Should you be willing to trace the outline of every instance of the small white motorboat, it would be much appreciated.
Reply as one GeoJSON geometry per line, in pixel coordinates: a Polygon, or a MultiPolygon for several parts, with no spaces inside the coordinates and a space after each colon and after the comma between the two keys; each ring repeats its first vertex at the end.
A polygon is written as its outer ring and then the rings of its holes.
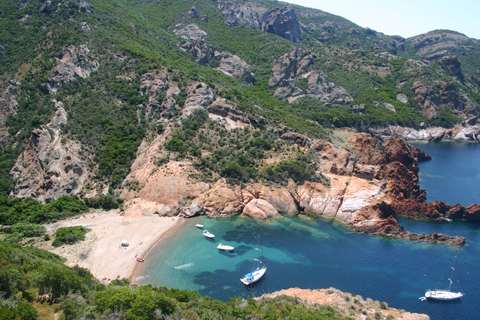
{"type": "Polygon", "coordinates": [[[205,226],[202,224],[195,224],[195,227],[199,228],[203,228],[205,226]]]}
{"type": "Polygon", "coordinates": [[[227,245],[225,245],[221,243],[216,247],[220,250],[227,251],[234,251],[235,247],[227,245]]]}
{"type": "Polygon", "coordinates": [[[204,230],[203,233],[204,236],[208,238],[214,238],[215,236],[215,235],[211,233],[206,230],[204,230]]]}

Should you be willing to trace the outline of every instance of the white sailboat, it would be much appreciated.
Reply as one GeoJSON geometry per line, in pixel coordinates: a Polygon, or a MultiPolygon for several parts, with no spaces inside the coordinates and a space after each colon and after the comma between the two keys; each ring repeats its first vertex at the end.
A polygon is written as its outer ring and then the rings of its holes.
{"type": "Polygon", "coordinates": [[[258,252],[258,258],[254,260],[253,270],[245,275],[244,276],[244,277],[240,279],[241,281],[244,285],[248,285],[254,283],[258,281],[263,277],[266,272],[267,269],[264,256],[263,257],[263,252],[260,241],[260,236],[259,238],[259,248],[255,248],[258,252]]]}
{"type": "Polygon", "coordinates": [[[427,299],[444,300],[454,300],[459,299],[464,296],[463,289],[459,292],[455,292],[451,291],[451,287],[453,282],[453,278],[455,270],[456,260],[456,256],[454,262],[454,263],[452,267],[451,266],[452,272],[450,278],[448,278],[449,282],[449,284],[448,289],[443,289],[427,290],[425,294],[425,296],[420,298],[423,301],[427,299]]]}

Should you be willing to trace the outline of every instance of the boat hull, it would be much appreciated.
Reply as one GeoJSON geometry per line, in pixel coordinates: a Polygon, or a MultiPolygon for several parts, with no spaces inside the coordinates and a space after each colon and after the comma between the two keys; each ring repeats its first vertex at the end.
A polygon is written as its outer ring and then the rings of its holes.
{"type": "Polygon", "coordinates": [[[258,268],[255,270],[247,274],[242,278],[240,279],[241,281],[244,285],[248,285],[256,282],[260,280],[264,275],[266,271],[266,267],[260,269],[258,268]]]}
{"type": "Polygon", "coordinates": [[[433,290],[431,291],[427,291],[425,295],[426,298],[430,299],[447,301],[448,300],[453,300],[460,299],[464,294],[460,292],[451,292],[447,290],[433,290]]]}

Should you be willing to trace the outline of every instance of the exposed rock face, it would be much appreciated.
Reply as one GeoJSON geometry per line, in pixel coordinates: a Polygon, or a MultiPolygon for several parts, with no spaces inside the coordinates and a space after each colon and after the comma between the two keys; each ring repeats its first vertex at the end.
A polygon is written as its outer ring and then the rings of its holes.
{"type": "Polygon", "coordinates": [[[289,86],[277,89],[274,96],[282,100],[288,98],[289,103],[305,96],[309,96],[322,101],[328,104],[347,104],[353,102],[353,98],[343,87],[337,86],[332,82],[328,81],[326,74],[318,70],[317,71],[313,71],[303,75],[302,78],[307,80],[307,86],[305,90],[295,86],[291,83],[289,86]]]}
{"type": "Polygon", "coordinates": [[[278,212],[269,202],[262,199],[254,199],[250,201],[246,205],[243,210],[242,215],[250,217],[254,219],[261,220],[266,220],[270,218],[281,218],[281,216],[278,212]]]}
{"type": "Polygon", "coordinates": [[[3,46],[0,45],[0,62],[5,56],[4,50],[3,46]]]}
{"type": "Polygon", "coordinates": [[[291,7],[284,7],[282,8],[277,8],[267,11],[264,15],[262,19],[262,30],[265,32],[272,33],[280,36],[290,41],[299,43],[303,38],[301,34],[301,27],[298,19],[293,8],[291,7]]]}
{"type": "Polygon", "coordinates": [[[251,72],[247,63],[241,59],[237,55],[233,55],[229,53],[221,52],[216,51],[214,58],[220,61],[220,66],[216,69],[228,76],[238,78],[243,78],[248,83],[253,83],[255,79],[255,75],[251,72]]]}
{"type": "Polygon", "coordinates": [[[187,14],[187,18],[199,18],[200,15],[199,14],[198,10],[193,6],[189,11],[187,14]]]}
{"type": "Polygon", "coordinates": [[[309,67],[313,64],[314,58],[310,50],[297,48],[290,51],[277,59],[274,66],[272,70],[272,74],[269,80],[269,87],[273,89],[278,86],[288,86],[293,79],[297,76],[307,71],[309,67]]]}
{"type": "Polygon", "coordinates": [[[80,147],[77,143],[71,141],[65,144],[61,140],[60,134],[61,130],[61,126],[67,122],[67,115],[61,102],[57,102],[55,114],[51,122],[44,127],[33,131],[29,142],[23,153],[20,155],[11,171],[14,178],[18,178],[13,191],[13,195],[17,197],[32,197],[42,201],[53,199],[66,195],[74,195],[80,192],[83,187],[88,174],[88,168],[79,155],[80,147]]]}
{"type": "Polygon", "coordinates": [[[477,108],[474,103],[471,102],[467,94],[462,90],[457,88],[457,86],[452,82],[437,81],[436,86],[440,91],[440,96],[431,88],[426,87],[417,80],[412,87],[411,90],[414,94],[414,98],[419,104],[423,111],[423,114],[430,119],[436,118],[439,107],[442,105],[451,110],[457,117],[466,118],[474,116],[478,116],[477,108]]]}
{"type": "Polygon", "coordinates": [[[62,56],[59,60],[59,64],[55,69],[53,77],[51,78],[46,86],[45,90],[51,93],[55,93],[58,87],[60,87],[69,81],[78,79],[79,77],[84,78],[89,77],[91,72],[97,70],[99,66],[99,62],[93,59],[87,46],[85,45],[80,45],[79,47],[71,46],[65,49],[62,56]]]}
{"type": "Polygon", "coordinates": [[[227,130],[231,130],[237,128],[243,128],[252,124],[250,120],[246,115],[239,111],[234,109],[229,105],[222,99],[218,99],[208,106],[207,110],[209,114],[209,118],[213,120],[224,124],[224,125],[227,130]]]}
{"type": "Polygon", "coordinates": [[[471,126],[467,125],[466,126],[458,125],[452,129],[448,129],[440,127],[436,127],[421,129],[417,129],[405,127],[391,126],[384,130],[369,130],[372,134],[379,136],[384,140],[388,139],[392,136],[398,136],[403,138],[408,141],[430,141],[453,140],[457,141],[480,142],[480,125],[471,126]]]}
{"type": "Polygon", "coordinates": [[[293,49],[277,59],[275,64],[272,70],[272,74],[269,80],[269,85],[271,89],[279,87],[275,92],[274,96],[282,100],[287,98],[290,103],[299,98],[306,96],[310,96],[316,99],[323,101],[328,104],[344,104],[353,102],[353,98],[344,88],[337,86],[332,82],[329,82],[326,74],[319,70],[307,72],[310,66],[313,64],[315,56],[311,54],[311,51],[303,49],[293,49]],[[295,78],[307,83],[301,88],[295,85],[295,78]]]}
{"type": "Polygon", "coordinates": [[[312,290],[308,289],[292,288],[265,294],[255,299],[257,300],[272,299],[281,296],[287,296],[295,298],[309,306],[325,305],[332,308],[346,318],[359,319],[372,319],[377,318],[379,313],[381,319],[425,320],[430,320],[429,315],[406,312],[405,310],[401,310],[388,307],[385,302],[374,301],[370,299],[365,299],[361,296],[341,291],[334,288],[312,290]],[[355,310],[356,316],[352,316],[352,310],[355,310]]]}
{"type": "Polygon", "coordinates": [[[191,114],[194,110],[207,107],[213,98],[213,90],[204,83],[200,82],[193,82],[188,84],[185,91],[187,96],[183,109],[182,117],[186,117],[191,114]]]}
{"type": "Polygon", "coordinates": [[[81,12],[86,13],[90,13],[91,5],[85,1],[83,0],[78,0],[74,2],[74,7],[81,12]]]}
{"type": "Polygon", "coordinates": [[[173,30],[175,35],[189,41],[205,41],[207,36],[207,33],[199,28],[198,25],[194,24],[190,24],[186,26],[181,25],[183,24],[179,24],[175,26],[174,30],[173,30]]]}
{"type": "Polygon", "coordinates": [[[226,2],[223,8],[222,14],[225,19],[226,17],[225,24],[231,27],[240,25],[241,24],[245,25],[251,29],[261,29],[260,20],[267,9],[264,7],[254,3],[247,2],[240,4],[235,3],[231,2],[226,2]]]}
{"type": "Polygon", "coordinates": [[[203,65],[207,64],[215,55],[215,50],[213,46],[209,45],[204,41],[196,41],[192,43],[184,40],[179,43],[178,47],[184,51],[191,53],[197,63],[203,65]]]}
{"type": "Polygon", "coordinates": [[[474,116],[478,116],[477,106],[471,102],[467,94],[462,90],[457,88],[456,84],[452,82],[437,81],[436,85],[440,90],[440,94],[441,102],[449,109],[458,117],[464,118],[474,116]]]}
{"type": "Polygon", "coordinates": [[[5,89],[0,96],[0,124],[3,124],[7,117],[10,115],[16,114],[16,108],[18,104],[15,98],[15,91],[19,89],[20,83],[18,82],[12,82],[13,83],[8,84],[5,89]]]}
{"type": "Polygon", "coordinates": [[[166,74],[162,73],[155,75],[149,73],[142,75],[140,86],[140,95],[147,95],[148,93],[149,98],[148,103],[146,109],[146,118],[150,117],[161,104],[163,99],[161,94],[168,89],[168,79],[166,74]]]}
{"type": "Polygon", "coordinates": [[[280,139],[285,140],[289,140],[300,146],[304,148],[309,148],[311,145],[311,140],[306,136],[305,135],[293,132],[286,132],[282,134],[281,133],[280,139]]]}
{"type": "Polygon", "coordinates": [[[463,77],[462,71],[460,66],[461,64],[458,59],[457,56],[447,56],[441,59],[441,61],[449,68],[453,75],[457,77],[457,79],[461,80],[463,77]]]}
{"type": "Polygon", "coordinates": [[[458,48],[462,44],[466,44],[472,40],[462,34],[454,32],[444,30],[442,31],[434,31],[414,37],[409,39],[413,48],[417,50],[416,53],[421,56],[431,54],[437,51],[442,50],[453,48],[458,48]]]}
{"type": "Polygon", "coordinates": [[[430,89],[422,84],[417,80],[410,89],[414,94],[414,99],[418,102],[422,109],[423,115],[430,119],[436,118],[438,106],[440,101],[437,95],[433,89],[430,89]]]}

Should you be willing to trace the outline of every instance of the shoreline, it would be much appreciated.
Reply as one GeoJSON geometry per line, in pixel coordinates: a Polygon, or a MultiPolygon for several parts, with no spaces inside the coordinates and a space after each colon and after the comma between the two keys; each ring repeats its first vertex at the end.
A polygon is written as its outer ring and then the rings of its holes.
{"type": "Polygon", "coordinates": [[[65,265],[72,267],[78,266],[89,269],[93,276],[102,282],[107,283],[113,280],[126,278],[130,280],[140,272],[138,268],[140,263],[136,261],[136,257],[144,258],[161,241],[175,232],[183,223],[185,219],[177,217],[161,217],[153,213],[145,213],[131,212],[121,216],[117,209],[86,214],[69,219],[46,225],[47,231],[52,234],[60,227],[82,226],[91,230],[85,235],[85,240],[72,245],[65,245],[56,248],[51,245],[51,241],[43,243],[38,247],[56,254],[66,259],[65,265]],[[120,244],[126,239],[130,244],[125,247],[120,244]]]}
{"type": "MultiPolygon", "coordinates": [[[[176,224],[168,229],[164,232],[159,235],[148,247],[143,256],[146,261],[148,256],[152,250],[156,248],[161,242],[167,239],[171,236],[177,231],[179,230],[186,220],[185,218],[180,218],[176,217],[178,220],[176,224]]],[[[129,278],[131,284],[139,285],[139,281],[143,278],[144,271],[145,269],[144,264],[135,264],[129,275],[128,280],[129,278]]]]}

